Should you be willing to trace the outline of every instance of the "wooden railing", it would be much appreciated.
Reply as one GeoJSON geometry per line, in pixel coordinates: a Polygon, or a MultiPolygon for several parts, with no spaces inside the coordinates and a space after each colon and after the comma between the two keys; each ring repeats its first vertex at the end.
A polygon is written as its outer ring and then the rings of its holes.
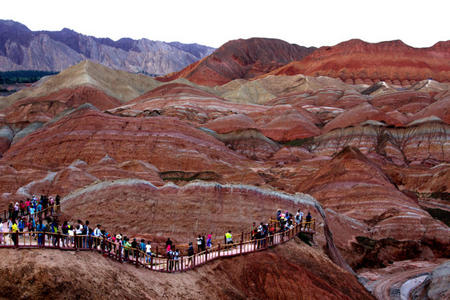
{"type": "Polygon", "coordinates": [[[236,256],[265,250],[288,241],[301,232],[313,235],[315,232],[315,221],[313,218],[311,222],[303,222],[299,224],[295,224],[291,229],[268,235],[260,239],[251,239],[251,233],[247,234],[241,233],[240,240],[231,244],[225,244],[217,243],[217,245],[204,251],[196,253],[192,256],[180,255],[178,259],[172,259],[163,254],[157,252],[149,255],[138,249],[126,248],[121,244],[108,240],[104,237],[97,237],[85,235],[77,235],[74,230],[74,235],[65,235],[60,233],[42,232],[0,232],[0,248],[11,248],[32,249],[36,248],[55,249],[78,251],[94,251],[102,254],[106,257],[121,262],[125,262],[146,268],[150,270],[162,272],[182,272],[190,270],[220,258],[236,256]]]}

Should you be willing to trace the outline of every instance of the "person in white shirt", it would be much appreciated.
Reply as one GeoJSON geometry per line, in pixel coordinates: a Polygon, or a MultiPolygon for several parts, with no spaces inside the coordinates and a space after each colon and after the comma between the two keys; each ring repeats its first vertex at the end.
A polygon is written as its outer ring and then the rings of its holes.
{"type": "Polygon", "coordinates": [[[98,226],[94,229],[93,234],[93,235],[95,239],[95,247],[97,248],[100,244],[100,240],[102,236],[101,227],[101,225],[99,224],[96,225],[98,226]]]}
{"type": "Polygon", "coordinates": [[[151,254],[152,256],[151,247],[151,243],[152,242],[148,241],[146,246],[145,249],[147,255],[146,262],[149,263],[151,262],[151,254]]]}

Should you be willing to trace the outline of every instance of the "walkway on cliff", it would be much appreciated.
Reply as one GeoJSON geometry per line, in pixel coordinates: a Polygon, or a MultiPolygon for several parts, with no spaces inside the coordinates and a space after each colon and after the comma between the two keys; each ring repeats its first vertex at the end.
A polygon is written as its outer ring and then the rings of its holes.
{"type": "MultiPolygon", "coordinates": [[[[138,267],[144,267],[150,270],[162,272],[181,272],[193,269],[214,260],[227,257],[231,257],[265,250],[272,247],[282,244],[290,240],[300,233],[308,235],[312,238],[315,233],[315,218],[310,223],[303,221],[302,223],[293,225],[290,229],[273,234],[269,234],[263,238],[259,239],[251,239],[251,234],[247,234],[241,233],[240,240],[231,244],[218,244],[211,248],[201,252],[196,253],[192,256],[180,255],[179,259],[170,259],[165,255],[157,253],[149,255],[138,249],[134,249],[130,247],[125,247],[121,244],[102,237],[101,238],[88,235],[65,235],[60,233],[42,232],[0,232],[0,248],[35,249],[58,249],[68,251],[94,251],[99,253],[106,257],[122,263],[128,263],[136,265],[138,267]]],[[[39,215],[46,214],[43,210],[39,215]]],[[[269,221],[276,224],[276,220],[269,221]]],[[[36,218],[40,216],[34,214],[36,218]]],[[[29,218],[28,214],[24,218],[29,218]]],[[[51,212],[48,216],[52,216],[51,212]]]]}

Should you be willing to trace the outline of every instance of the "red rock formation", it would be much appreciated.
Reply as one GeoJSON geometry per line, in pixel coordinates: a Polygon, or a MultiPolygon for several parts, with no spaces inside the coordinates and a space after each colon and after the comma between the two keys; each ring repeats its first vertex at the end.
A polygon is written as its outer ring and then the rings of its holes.
{"type": "Polygon", "coordinates": [[[271,121],[264,125],[261,129],[262,133],[266,136],[274,140],[279,141],[288,141],[316,136],[321,132],[311,121],[306,118],[301,114],[296,111],[292,111],[291,113],[287,113],[276,117],[271,121]]]}
{"type": "Polygon", "coordinates": [[[280,40],[261,38],[252,38],[245,40],[241,39],[228,42],[222,46],[210,55],[178,72],[173,73],[157,79],[164,81],[170,81],[179,78],[185,78],[194,83],[210,86],[219,85],[226,83],[234,79],[242,78],[246,79],[255,77],[264,74],[292,61],[299,60],[314,50],[314,48],[307,48],[285,42],[280,40]]]}
{"type": "Polygon", "coordinates": [[[61,251],[39,250],[24,250],[20,251],[5,249],[1,250],[5,260],[0,261],[0,297],[17,299],[24,295],[28,295],[34,299],[45,299],[50,294],[56,299],[87,298],[91,299],[120,298],[146,299],[179,298],[198,299],[202,298],[217,299],[315,299],[319,300],[344,299],[374,299],[364,288],[353,275],[334,264],[321,253],[317,249],[292,241],[275,248],[249,255],[214,261],[194,271],[175,274],[168,274],[153,272],[126,264],[121,265],[108,259],[101,258],[99,254],[88,252],[73,253],[61,251]]]}
{"type": "Polygon", "coordinates": [[[101,110],[109,109],[120,105],[120,102],[116,99],[106,94],[102,91],[96,88],[88,86],[80,86],[80,87],[68,89],[63,89],[45,96],[34,98],[28,98],[17,101],[11,106],[6,109],[5,114],[5,122],[19,126],[23,126],[30,123],[37,122],[47,122],[51,120],[60,113],[66,110],[75,108],[85,103],[89,103],[101,110]]]}
{"type": "Polygon", "coordinates": [[[425,79],[432,78],[440,82],[450,82],[450,41],[440,42],[429,48],[413,48],[400,41],[391,41],[372,44],[359,40],[351,40],[331,47],[322,47],[301,60],[290,63],[268,74],[289,75],[301,74],[317,76],[326,76],[338,78],[350,83],[376,83],[380,80],[399,85],[408,85],[425,79]]]}
{"type": "Polygon", "coordinates": [[[325,133],[337,128],[344,128],[352,126],[357,125],[364,122],[369,120],[380,121],[388,125],[402,125],[399,120],[394,119],[386,114],[377,109],[368,103],[363,103],[338,115],[338,116],[329,122],[324,126],[323,131],[325,133]]]}
{"type": "Polygon", "coordinates": [[[132,160],[142,160],[153,164],[162,172],[212,172],[217,180],[228,175],[232,176],[239,169],[243,172],[239,175],[247,174],[250,181],[254,180],[258,181],[249,171],[241,168],[249,164],[246,158],[231,151],[224,144],[198,129],[191,127],[186,123],[173,118],[162,117],[148,118],[126,118],[114,116],[96,111],[85,109],[71,114],[16,143],[6,152],[2,160],[12,164],[25,164],[53,168],[67,166],[78,158],[90,164],[97,162],[107,154],[119,163],[132,160]]]}
{"type": "Polygon", "coordinates": [[[246,115],[242,114],[234,114],[229,116],[217,118],[205,124],[204,126],[220,134],[235,131],[250,129],[256,129],[257,127],[256,123],[246,115]]]}
{"type": "MultiPolygon", "coordinates": [[[[432,246],[438,243],[442,248],[433,247],[439,253],[447,253],[450,244],[448,227],[432,218],[417,205],[412,199],[407,197],[396,188],[378,166],[366,157],[358,150],[354,148],[345,148],[327,164],[323,166],[313,175],[309,181],[301,183],[296,190],[311,194],[325,207],[345,216],[344,223],[349,223],[354,228],[358,228],[353,234],[345,233],[346,238],[342,237],[337,242],[338,247],[345,250],[347,261],[356,266],[365,261],[364,253],[358,253],[364,257],[356,255],[355,250],[351,244],[357,235],[376,240],[390,238],[400,241],[392,243],[392,247],[415,246],[420,253],[421,246],[432,246]]],[[[409,252],[389,253],[387,250],[376,259],[382,260],[392,260],[405,258],[409,252]]],[[[345,231],[347,227],[342,227],[331,221],[330,227],[333,232],[345,231]]],[[[389,243],[380,242],[380,248],[389,247],[389,243]]],[[[417,252],[411,251],[409,255],[416,256],[417,252]]]]}

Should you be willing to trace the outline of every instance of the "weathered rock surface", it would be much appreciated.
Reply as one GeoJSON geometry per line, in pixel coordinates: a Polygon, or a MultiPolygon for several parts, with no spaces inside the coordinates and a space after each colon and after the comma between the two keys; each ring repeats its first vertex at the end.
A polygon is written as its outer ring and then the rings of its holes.
{"type": "Polygon", "coordinates": [[[355,278],[355,277],[334,264],[320,252],[297,241],[293,241],[270,250],[245,256],[212,262],[192,272],[173,274],[158,273],[136,268],[129,265],[121,265],[93,253],[85,252],[80,253],[44,250],[27,250],[19,251],[3,249],[6,260],[2,260],[0,267],[1,281],[0,296],[21,299],[31,298],[36,299],[46,299],[50,293],[54,299],[98,299],[122,297],[132,297],[136,299],[163,299],[168,297],[172,299],[193,299],[202,298],[227,299],[275,299],[280,298],[333,299],[374,299],[355,278]]]}
{"type": "Polygon", "coordinates": [[[60,31],[31,31],[25,26],[17,22],[6,20],[0,20],[0,71],[27,70],[61,71],[86,59],[95,61],[112,68],[133,72],[161,75],[179,70],[211,53],[214,49],[210,47],[194,44],[184,44],[176,42],[170,43],[145,39],[135,40],[128,38],[123,38],[117,41],[113,41],[108,38],[99,38],[83,35],[66,28],[60,31]]]}
{"type": "MultiPolygon", "coordinates": [[[[345,148],[328,163],[315,172],[308,181],[300,184],[296,190],[311,194],[317,198],[325,208],[329,208],[343,215],[348,218],[347,222],[358,224],[358,230],[353,233],[361,237],[358,243],[354,242],[357,236],[346,233],[346,239],[338,239],[337,246],[346,251],[346,258],[354,267],[362,263],[371,264],[367,260],[373,259],[375,263],[383,263],[383,260],[395,260],[411,258],[418,255],[424,246],[430,246],[438,253],[449,253],[450,238],[450,228],[435,220],[427,213],[422,210],[414,200],[397,190],[378,166],[355,148],[345,148]],[[376,240],[391,239],[380,241],[378,246],[376,240]],[[376,249],[376,254],[370,251],[376,249]],[[440,247],[434,247],[437,243],[440,247]],[[407,232],[403,229],[407,227],[407,232]],[[398,252],[392,250],[396,248],[398,252]]],[[[333,232],[343,230],[341,226],[331,221],[330,227],[333,232]]]]}

